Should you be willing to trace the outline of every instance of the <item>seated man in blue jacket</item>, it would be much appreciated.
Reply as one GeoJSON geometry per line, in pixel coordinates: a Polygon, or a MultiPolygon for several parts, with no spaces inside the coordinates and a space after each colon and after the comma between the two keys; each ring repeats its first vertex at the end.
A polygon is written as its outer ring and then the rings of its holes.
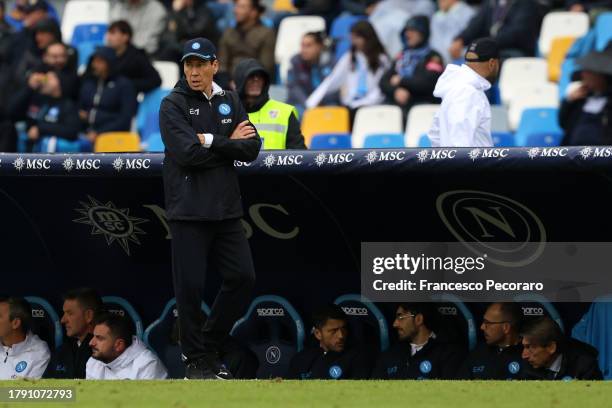
{"type": "Polygon", "coordinates": [[[91,57],[90,70],[85,75],[81,88],[79,100],[79,116],[86,128],[87,138],[93,143],[99,133],[130,130],[132,117],[136,114],[137,106],[136,91],[131,81],[124,77],[115,73],[116,59],[115,51],[108,47],[99,47],[91,57]]]}

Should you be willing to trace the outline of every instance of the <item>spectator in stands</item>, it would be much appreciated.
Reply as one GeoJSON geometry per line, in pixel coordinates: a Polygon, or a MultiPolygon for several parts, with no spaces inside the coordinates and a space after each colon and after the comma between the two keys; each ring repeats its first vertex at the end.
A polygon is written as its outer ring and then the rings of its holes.
{"type": "Polygon", "coordinates": [[[160,43],[160,49],[157,55],[158,59],[177,62],[182,57],[183,45],[189,39],[201,37],[207,38],[216,45],[218,44],[220,35],[215,24],[215,20],[211,11],[203,1],[189,0],[173,0],[171,6],[171,10],[168,17],[167,27],[162,35],[160,43]]]}
{"type": "Polygon", "coordinates": [[[236,90],[249,116],[249,120],[256,128],[262,140],[263,149],[306,149],[304,138],[301,132],[298,114],[294,106],[271,99],[269,95],[270,77],[268,73],[258,61],[251,58],[242,60],[237,66],[233,74],[236,90]]]}
{"type": "Polygon", "coordinates": [[[86,378],[95,380],[128,379],[137,380],[164,379],[168,376],[166,369],[158,357],[145,346],[133,333],[130,320],[122,316],[110,313],[101,313],[95,319],[95,325],[92,338],[89,343],[92,350],[92,355],[86,363],[86,378]]]}
{"type": "Polygon", "coordinates": [[[131,127],[131,121],[137,110],[136,92],[130,80],[114,72],[116,65],[116,55],[114,49],[107,47],[99,47],[91,57],[90,65],[91,69],[86,74],[81,87],[79,101],[79,114],[81,121],[85,124],[88,139],[93,142],[99,133],[117,131],[129,131],[131,127]]]}
{"type": "Polygon", "coordinates": [[[5,17],[5,1],[0,1],[0,64],[4,64],[6,62],[10,50],[11,40],[13,33],[13,28],[6,22],[5,17]]]}
{"type": "Polygon", "coordinates": [[[141,92],[146,93],[160,86],[161,84],[161,78],[144,51],[135,47],[131,42],[133,33],[130,25],[127,21],[119,20],[110,24],[106,34],[106,44],[115,51],[117,57],[114,66],[114,72],[119,75],[131,80],[137,94],[141,92]]]}
{"type": "Polygon", "coordinates": [[[455,60],[461,57],[465,45],[481,37],[492,37],[498,42],[501,58],[504,59],[512,57],[531,56],[535,55],[535,49],[539,31],[539,14],[536,3],[532,0],[496,0],[488,2],[484,2],[476,14],[470,21],[467,27],[455,38],[449,50],[450,57],[455,60]]]}
{"type": "Polygon", "coordinates": [[[566,0],[565,3],[566,6],[569,11],[578,12],[588,12],[592,10],[608,10],[612,9],[612,1],[608,0],[566,0]]]}
{"type": "Polygon", "coordinates": [[[314,328],[313,333],[318,345],[315,347],[307,348],[296,354],[291,360],[289,370],[289,378],[300,379],[364,379],[369,377],[371,367],[363,351],[357,347],[350,348],[346,314],[339,305],[331,304],[320,308],[313,315],[314,328]]]}
{"type": "Polygon", "coordinates": [[[25,24],[23,20],[27,20],[31,7],[37,5],[37,3],[41,3],[48,12],[48,16],[52,18],[56,21],[58,21],[58,14],[52,4],[44,0],[17,0],[13,2],[14,4],[13,9],[6,15],[5,20],[15,31],[21,31],[25,24]]]}
{"type": "MultiPolygon", "coordinates": [[[[302,37],[300,53],[296,55],[291,59],[287,82],[288,90],[288,98],[287,103],[294,105],[300,113],[304,111],[306,100],[311,93],[320,85],[324,78],[328,76],[332,70],[332,66],[328,63],[331,57],[328,53],[324,51],[324,42],[322,33],[318,32],[309,32],[302,37]]],[[[337,105],[339,101],[337,94],[330,94],[324,98],[321,104],[328,105],[337,105]]]]}
{"type": "Polygon", "coordinates": [[[113,0],[110,7],[109,16],[110,21],[116,21],[120,20],[129,21],[133,30],[133,35],[132,42],[138,48],[144,49],[150,55],[154,54],[158,50],[161,36],[166,27],[166,22],[167,12],[163,5],[156,0],[113,0]]]}
{"type": "Polygon", "coordinates": [[[324,18],[328,29],[330,28],[333,21],[340,13],[343,10],[339,1],[304,0],[293,0],[293,5],[297,8],[300,15],[316,15],[324,18]]]}
{"type": "Polygon", "coordinates": [[[245,58],[254,58],[260,62],[273,79],[275,71],[274,51],[275,47],[275,34],[273,30],[264,26],[260,20],[265,8],[258,0],[235,0],[234,14],[236,21],[236,27],[227,29],[220,40],[219,49],[220,72],[229,77],[241,60],[245,58]]]}
{"type": "Polygon", "coordinates": [[[347,12],[354,15],[371,15],[376,7],[376,4],[381,0],[341,0],[342,9],[347,12]]]}
{"type": "Polygon", "coordinates": [[[409,19],[402,34],[405,38],[405,49],[398,57],[393,67],[381,79],[380,87],[386,97],[388,103],[400,105],[405,117],[412,106],[422,103],[439,103],[439,99],[432,95],[436,82],[444,69],[441,55],[428,46],[429,34],[429,20],[427,16],[415,16],[409,19]]]}
{"type": "Polygon", "coordinates": [[[63,95],[59,77],[55,72],[51,71],[46,73],[32,73],[28,80],[28,86],[17,91],[11,100],[9,110],[11,118],[15,121],[25,120],[28,140],[28,151],[32,150],[33,145],[43,138],[52,136],[70,140],[76,140],[78,136],[80,125],[76,103],[68,96],[63,95]]]}
{"type": "Polygon", "coordinates": [[[493,303],[487,308],[480,328],[484,335],[486,343],[478,345],[468,356],[464,362],[458,376],[462,379],[496,380],[519,379],[524,378],[525,364],[521,357],[522,351],[521,341],[519,337],[519,329],[522,318],[522,314],[519,304],[509,302],[507,303],[493,303]]]}
{"type": "Polygon", "coordinates": [[[308,98],[306,102],[306,109],[318,106],[326,96],[341,89],[341,103],[349,108],[354,112],[359,107],[379,104],[384,100],[384,96],[379,86],[380,81],[383,75],[389,67],[390,62],[371,24],[366,21],[359,21],[351,27],[351,36],[352,46],[350,52],[345,53],[339,60],[330,74],[316,89],[308,98]]]}
{"type": "Polygon", "coordinates": [[[20,378],[26,378],[37,379],[41,378],[50,360],[50,352],[47,343],[31,332],[30,328],[32,311],[31,306],[25,299],[16,297],[0,298],[0,341],[2,345],[2,353],[4,357],[0,361],[0,380],[6,380],[20,378]]]}
{"type": "Polygon", "coordinates": [[[612,55],[605,52],[592,52],[576,62],[582,68],[578,74],[582,83],[570,92],[563,101],[559,113],[559,122],[565,133],[562,145],[612,145],[612,55]]]}
{"type": "Polygon", "coordinates": [[[388,55],[394,56],[401,52],[403,48],[403,43],[401,35],[406,22],[410,17],[417,15],[423,15],[431,17],[435,10],[435,3],[431,0],[381,0],[374,5],[369,20],[376,31],[381,42],[384,46],[388,55]]]}
{"type": "Polygon", "coordinates": [[[7,97],[10,96],[10,88],[9,84],[12,80],[12,76],[10,54],[14,33],[12,28],[5,20],[5,2],[0,0],[0,122],[5,116],[5,107],[7,104],[7,97]]]}
{"type": "Polygon", "coordinates": [[[431,29],[430,46],[441,54],[445,63],[451,63],[453,59],[451,57],[449,51],[454,39],[465,29],[476,12],[473,8],[461,0],[438,0],[438,9],[431,19],[431,29]]]}
{"type": "Polygon", "coordinates": [[[53,355],[44,377],[73,379],[86,377],[86,364],[92,353],[89,344],[93,337],[95,315],[101,311],[103,303],[100,297],[95,290],[88,288],[80,288],[68,292],[64,295],[63,312],[61,322],[65,328],[67,337],[59,349],[53,355]]]}
{"type": "Polygon", "coordinates": [[[532,320],[522,328],[521,333],[523,349],[522,356],[529,364],[526,374],[528,379],[547,380],[565,380],[569,379],[588,380],[599,380],[603,379],[602,373],[598,365],[597,358],[598,353],[596,349],[589,345],[574,339],[566,339],[557,323],[548,317],[543,317],[532,320]]]}
{"type": "Polygon", "coordinates": [[[64,44],[60,42],[54,42],[47,46],[43,55],[43,65],[34,71],[45,73],[50,71],[54,71],[59,78],[62,89],[62,95],[70,98],[76,100],[78,96],[79,86],[79,79],[77,74],[76,67],[68,65],[68,54],[69,48],[64,44]]]}
{"type": "Polygon", "coordinates": [[[434,117],[428,136],[433,147],[493,147],[493,142],[491,132],[491,108],[485,93],[496,80],[500,68],[499,51],[496,41],[490,38],[481,38],[470,44],[465,55],[466,64],[460,66],[449,64],[438,81],[434,90],[434,96],[442,98],[442,102],[440,108],[434,117]]]}
{"type": "Polygon", "coordinates": [[[445,342],[437,337],[433,329],[435,324],[435,311],[431,305],[426,303],[402,303],[398,305],[393,326],[397,330],[399,342],[392,346],[380,356],[373,372],[372,378],[383,379],[449,379],[454,377],[464,357],[464,351],[457,345],[445,342]]]}

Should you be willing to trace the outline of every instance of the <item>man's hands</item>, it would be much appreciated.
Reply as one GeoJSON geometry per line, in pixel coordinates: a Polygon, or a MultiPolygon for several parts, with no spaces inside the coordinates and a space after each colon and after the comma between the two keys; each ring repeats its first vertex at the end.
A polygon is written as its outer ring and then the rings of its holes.
{"type": "Polygon", "coordinates": [[[255,129],[247,119],[239,124],[235,129],[229,139],[236,140],[247,139],[256,137],[256,133],[255,129]]]}

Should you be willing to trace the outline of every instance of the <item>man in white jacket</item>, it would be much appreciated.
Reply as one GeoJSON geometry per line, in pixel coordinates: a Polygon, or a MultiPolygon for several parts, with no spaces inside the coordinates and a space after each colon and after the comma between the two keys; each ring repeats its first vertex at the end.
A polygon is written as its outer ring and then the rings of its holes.
{"type": "Polygon", "coordinates": [[[6,380],[20,378],[26,378],[37,379],[41,378],[50,360],[50,352],[47,344],[36,335],[29,331],[32,312],[30,304],[23,298],[12,297],[10,298],[0,299],[0,338],[2,347],[0,359],[0,380],[6,380]]]}
{"type": "Polygon", "coordinates": [[[481,38],[470,44],[465,55],[466,64],[459,66],[449,64],[437,82],[433,95],[442,99],[442,104],[434,117],[433,122],[428,134],[432,147],[493,147],[491,132],[491,108],[485,93],[495,81],[499,72],[500,63],[498,46],[495,40],[488,38],[481,38]]]}
{"type": "Polygon", "coordinates": [[[90,345],[92,349],[92,356],[86,364],[86,379],[102,380],[125,379],[141,380],[148,379],[167,379],[167,370],[157,356],[144,345],[137,337],[132,335],[131,323],[124,317],[109,313],[104,313],[96,318],[96,323],[90,345]]]}

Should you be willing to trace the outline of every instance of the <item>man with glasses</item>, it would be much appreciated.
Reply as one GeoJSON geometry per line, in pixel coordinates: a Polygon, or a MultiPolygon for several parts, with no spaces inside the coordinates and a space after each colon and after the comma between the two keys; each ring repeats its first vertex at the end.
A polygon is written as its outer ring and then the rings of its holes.
{"type": "Polygon", "coordinates": [[[393,327],[397,330],[399,342],[383,353],[380,357],[373,372],[372,378],[383,379],[445,379],[454,378],[457,369],[463,360],[465,354],[458,345],[448,343],[437,337],[433,330],[435,316],[435,312],[430,304],[422,303],[400,303],[397,308],[393,327]]]}
{"type": "Polygon", "coordinates": [[[521,357],[522,348],[519,336],[519,327],[522,316],[519,304],[509,302],[507,303],[492,303],[487,309],[480,327],[485,339],[485,344],[481,344],[469,354],[459,372],[458,377],[462,379],[477,379],[481,380],[490,379],[498,380],[515,379],[523,379],[525,374],[525,363],[521,357]]]}

